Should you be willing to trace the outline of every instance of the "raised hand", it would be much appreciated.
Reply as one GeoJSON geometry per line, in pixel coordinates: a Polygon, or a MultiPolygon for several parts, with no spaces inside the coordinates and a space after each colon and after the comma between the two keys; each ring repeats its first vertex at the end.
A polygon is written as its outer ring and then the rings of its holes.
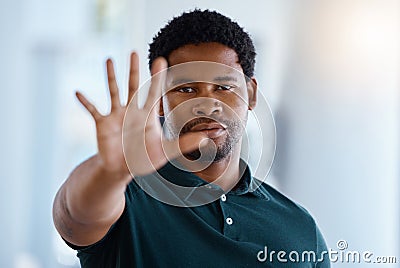
{"type": "MultiPolygon", "coordinates": [[[[98,151],[98,155],[102,165],[105,170],[113,173],[126,174],[130,174],[126,166],[123,154],[122,143],[122,126],[124,117],[126,110],[126,105],[121,104],[119,96],[119,90],[116,81],[114,69],[112,61],[109,58],[106,62],[108,85],[111,101],[111,112],[107,115],[100,114],[95,106],[91,103],[79,92],[76,93],[77,98],[92,116],[96,124],[96,128],[98,151]]],[[[138,57],[136,53],[132,53],[131,55],[129,88],[128,103],[138,85],[139,76],[138,67],[138,57]]]]}
{"type": "Polygon", "coordinates": [[[132,53],[130,60],[129,85],[128,99],[129,109],[127,109],[127,105],[121,104],[112,61],[109,58],[106,63],[107,69],[108,84],[111,101],[111,112],[107,115],[100,114],[95,106],[91,103],[79,92],[76,93],[77,98],[89,112],[95,120],[97,137],[98,151],[98,155],[104,170],[123,176],[128,175],[144,175],[153,172],[167,163],[168,159],[176,157],[180,155],[197,149],[202,140],[206,138],[202,133],[192,133],[182,136],[179,140],[167,141],[163,136],[162,129],[158,119],[159,102],[162,95],[162,87],[164,83],[165,73],[161,71],[167,68],[167,64],[165,59],[159,58],[154,61],[152,68],[152,79],[150,88],[147,99],[143,108],[138,108],[139,62],[137,53],[132,53]],[[126,160],[124,156],[124,149],[125,149],[126,160]],[[126,121],[123,121],[126,113],[126,121]],[[129,165],[129,170],[127,165],[125,159],[129,165]]]}
{"type": "Polygon", "coordinates": [[[165,83],[167,63],[164,58],[159,58],[154,61],[151,71],[152,75],[151,83],[147,98],[143,107],[139,109],[137,95],[135,91],[125,117],[123,135],[124,151],[127,163],[132,175],[145,175],[153,172],[165,165],[169,159],[173,159],[187,153],[199,148],[200,144],[205,145],[202,141],[208,138],[202,133],[190,133],[183,135],[178,139],[172,140],[165,139],[159,120],[158,115],[163,89],[165,83]]]}

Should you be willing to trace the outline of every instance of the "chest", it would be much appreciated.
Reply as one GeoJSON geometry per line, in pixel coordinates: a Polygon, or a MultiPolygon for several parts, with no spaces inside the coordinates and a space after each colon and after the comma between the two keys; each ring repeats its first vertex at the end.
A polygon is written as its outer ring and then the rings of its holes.
{"type": "Polygon", "coordinates": [[[136,204],[138,209],[133,209],[130,223],[136,231],[136,236],[140,236],[138,243],[149,243],[154,246],[169,243],[185,248],[189,247],[204,250],[210,249],[210,245],[224,245],[228,247],[232,246],[237,249],[243,247],[250,247],[260,250],[267,246],[272,249],[279,250],[283,249],[296,250],[313,249],[314,245],[313,240],[315,233],[314,225],[304,215],[286,207],[267,200],[250,195],[244,196],[227,195],[212,203],[197,207],[187,208],[170,206],[158,202],[146,201],[146,204],[136,204]]]}

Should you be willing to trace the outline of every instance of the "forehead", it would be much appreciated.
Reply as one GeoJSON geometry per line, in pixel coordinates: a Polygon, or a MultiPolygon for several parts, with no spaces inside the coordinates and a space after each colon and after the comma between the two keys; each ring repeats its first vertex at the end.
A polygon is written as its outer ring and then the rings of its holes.
{"type": "Polygon", "coordinates": [[[184,84],[200,82],[215,84],[223,84],[227,83],[232,84],[243,87],[245,84],[245,79],[243,73],[234,68],[220,63],[205,61],[191,61],[189,62],[182,63],[169,67],[167,73],[166,82],[167,88],[173,88],[180,85],[184,84]]]}
{"type": "Polygon", "coordinates": [[[192,44],[183,46],[171,52],[168,58],[169,65],[171,66],[192,61],[207,61],[214,62],[226,65],[234,68],[242,72],[243,71],[239,62],[237,54],[234,50],[226,46],[219,43],[213,42],[208,43],[201,43],[196,45],[192,44]]]}
{"type": "Polygon", "coordinates": [[[212,42],[210,43],[203,43],[196,45],[186,45],[175,50],[169,55],[168,60],[170,67],[168,73],[167,84],[170,86],[198,81],[217,83],[226,81],[227,82],[235,82],[242,81],[244,77],[242,68],[238,61],[237,53],[232,49],[219,43],[212,42]]]}

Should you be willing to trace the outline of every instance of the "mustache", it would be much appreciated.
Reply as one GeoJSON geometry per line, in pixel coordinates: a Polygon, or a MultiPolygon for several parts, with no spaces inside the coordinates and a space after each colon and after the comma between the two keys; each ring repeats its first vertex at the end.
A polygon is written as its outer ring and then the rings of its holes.
{"type": "Polygon", "coordinates": [[[206,124],[215,123],[229,125],[223,120],[218,120],[207,117],[200,117],[191,120],[184,125],[181,131],[181,135],[185,133],[190,131],[196,125],[205,123],[206,124]]]}

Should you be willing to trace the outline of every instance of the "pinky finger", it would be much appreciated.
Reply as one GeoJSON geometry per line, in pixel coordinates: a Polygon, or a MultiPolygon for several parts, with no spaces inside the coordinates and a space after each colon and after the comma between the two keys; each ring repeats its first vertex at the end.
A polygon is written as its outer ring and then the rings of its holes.
{"type": "Polygon", "coordinates": [[[88,111],[96,121],[103,116],[98,112],[98,111],[96,107],[89,101],[84,96],[83,94],[77,91],[76,94],[77,99],[80,101],[80,102],[88,111]]]}

